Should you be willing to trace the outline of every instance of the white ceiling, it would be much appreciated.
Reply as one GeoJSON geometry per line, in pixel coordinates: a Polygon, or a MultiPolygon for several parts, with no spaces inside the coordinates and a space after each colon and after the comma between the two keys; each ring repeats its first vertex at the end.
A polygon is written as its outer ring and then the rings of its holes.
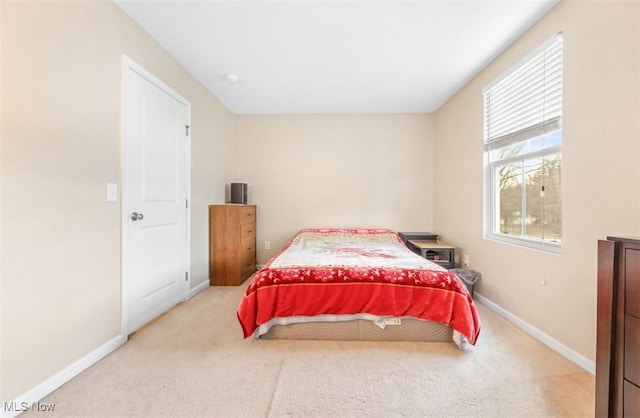
{"type": "Polygon", "coordinates": [[[322,113],[418,113],[435,111],[505,48],[552,7],[559,0],[461,0],[367,1],[307,0],[271,1],[116,0],[117,4],[139,24],[235,114],[322,113]],[[235,73],[240,81],[232,84],[224,79],[227,73],[235,73]]]}

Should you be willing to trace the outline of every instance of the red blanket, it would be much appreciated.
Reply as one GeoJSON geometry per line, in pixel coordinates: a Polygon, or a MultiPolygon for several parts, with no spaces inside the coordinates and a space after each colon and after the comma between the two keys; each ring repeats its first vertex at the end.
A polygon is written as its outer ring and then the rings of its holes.
{"type": "Polygon", "coordinates": [[[480,321],[473,301],[465,286],[456,275],[408,250],[395,232],[385,229],[343,229],[303,229],[291,240],[282,252],[272,259],[254,276],[238,308],[238,316],[245,338],[253,334],[259,326],[273,319],[295,316],[342,315],[368,314],[383,317],[410,317],[444,323],[464,335],[474,345],[480,332],[480,321]]]}

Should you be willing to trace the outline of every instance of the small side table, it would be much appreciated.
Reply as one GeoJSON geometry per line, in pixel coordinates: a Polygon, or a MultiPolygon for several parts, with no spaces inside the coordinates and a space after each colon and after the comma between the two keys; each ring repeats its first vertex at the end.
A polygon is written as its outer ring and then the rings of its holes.
{"type": "Polygon", "coordinates": [[[398,232],[399,235],[403,241],[406,246],[415,253],[420,254],[420,250],[414,246],[409,243],[410,240],[419,240],[438,241],[438,235],[431,232],[398,232]]]}
{"type": "Polygon", "coordinates": [[[445,268],[450,269],[455,268],[455,247],[445,242],[437,240],[408,240],[411,244],[420,250],[421,256],[430,260],[445,268]]]}

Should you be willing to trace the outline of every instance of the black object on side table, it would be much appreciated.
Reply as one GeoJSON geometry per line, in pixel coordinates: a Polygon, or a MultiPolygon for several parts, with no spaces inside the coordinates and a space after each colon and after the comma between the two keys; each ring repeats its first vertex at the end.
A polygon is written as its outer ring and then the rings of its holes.
{"type": "Polygon", "coordinates": [[[421,254],[420,249],[413,245],[408,241],[413,240],[420,240],[437,241],[439,235],[429,232],[398,232],[399,235],[404,242],[406,246],[417,254],[421,254]]]}

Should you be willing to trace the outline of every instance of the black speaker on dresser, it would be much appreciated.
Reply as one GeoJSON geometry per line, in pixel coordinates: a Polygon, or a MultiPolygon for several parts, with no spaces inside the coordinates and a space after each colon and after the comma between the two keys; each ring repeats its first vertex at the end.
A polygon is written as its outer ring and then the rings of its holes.
{"type": "Polygon", "coordinates": [[[239,204],[247,204],[247,183],[230,183],[230,203],[239,204]]]}

